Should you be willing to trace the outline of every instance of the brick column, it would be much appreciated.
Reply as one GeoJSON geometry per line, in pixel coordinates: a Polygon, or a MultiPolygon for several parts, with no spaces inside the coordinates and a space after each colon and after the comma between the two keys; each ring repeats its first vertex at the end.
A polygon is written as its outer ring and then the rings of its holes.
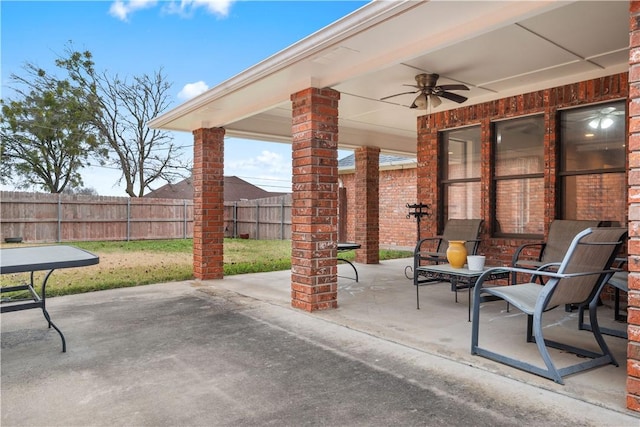
{"type": "Polygon", "coordinates": [[[380,149],[376,147],[359,147],[355,152],[355,198],[358,204],[353,207],[355,214],[355,240],[363,246],[357,251],[355,261],[368,264],[379,264],[379,159],[380,149]]]}
{"type": "Polygon", "coordinates": [[[629,221],[628,266],[630,271],[629,280],[628,307],[627,396],[627,408],[636,411],[640,411],[640,1],[630,1],[630,10],[629,97],[629,138],[628,142],[629,154],[628,176],[629,182],[629,204],[628,213],[629,221]]]}
{"type": "Polygon", "coordinates": [[[338,209],[337,205],[338,183],[337,151],[338,141],[338,109],[339,93],[331,89],[309,88],[292,95],[292,184],[293,182],[291,284],[292,306],[309,311],[337,308],[337,223],[338,209]]]}
{"type": "Polygon", "coordinates": [[[439,160],[440,156],[438,140],[438,126],[443,124],[436,121],[436,115],[425,115],[417,118],[417,202],[431,205],[431,216],[422,218],[420,224],[420,237],[424,238],[438,235],[438,219],[439,205],[438,172],[440,168],[439,160]]]}
{"type": "Polygon", "coordinates": [[[223,278],[224,209],[224,140],[225,130],[221,128],[202,128],[194,131],[194,155],[193,176],[194,200],[193,265],[195,278],[203,280],[223,278]]]}

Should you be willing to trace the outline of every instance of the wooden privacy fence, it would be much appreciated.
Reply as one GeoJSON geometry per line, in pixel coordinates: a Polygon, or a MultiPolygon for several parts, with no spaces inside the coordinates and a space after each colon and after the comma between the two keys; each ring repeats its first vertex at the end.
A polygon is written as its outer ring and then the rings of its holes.
{"type": "Polygon", "coordinates": [[[291,240],[291,217],[292,197],[290,193],[286,195],[267,198],[234,202],[225,202],[225,236],[267,240],[291,240]]]}
{"type": "MultiPolygon", "coordinates": [[[[193,238],[193,200],[74,195],[2,191],[0,195],[0,233],[3,238],[21,237],[25,242],[50,242],[116,240],[137,240],[193,238]]],[[[225,202],[225,236],[258,239],[291,239],[291,194],[272,198],[235,202],[225,202]]]]}

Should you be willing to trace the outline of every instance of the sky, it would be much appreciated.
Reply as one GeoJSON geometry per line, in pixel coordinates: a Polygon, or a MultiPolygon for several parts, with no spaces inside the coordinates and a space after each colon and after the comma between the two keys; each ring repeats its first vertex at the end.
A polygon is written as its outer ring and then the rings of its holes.
{"type": "MultiPolygon", "coordinates": [[[[21,74],[25,63],[32,63],[48,71],[56,71],[54,60],[62,55],[69,41],[76,50],[92,52],[96,69],[124,78],[154,73],[161,69],[172,85],[170,109],[238,74],[250,67],[363,6],[368,1],[292,1],[264,1],[206,0],[156,1],[146,0],[124,1],[14,1],[0,0],[0,52],[1,80],[0,95],[3,99],[12,98],[10,74],[21,74]]],[[[225,176],[235,175],[268,191],[282,192],[291,191],[291,145],[231,138],[225,141],[225,176]]],[[[114,168],[96,166],[82,170],[84,186],[95,189],[100,195],[126,196],[122,185],[116,184],[121,173],[114,168]]],[[[172,132],[176,145],[182,146],[185,161],[193,158],[193,139],[191,133],[172,132]]],[[[339,150],[339,158],[349,155],[349,151],[339,150]]],[[[3,185],[4,191],[13,189],[3,185]]]]}

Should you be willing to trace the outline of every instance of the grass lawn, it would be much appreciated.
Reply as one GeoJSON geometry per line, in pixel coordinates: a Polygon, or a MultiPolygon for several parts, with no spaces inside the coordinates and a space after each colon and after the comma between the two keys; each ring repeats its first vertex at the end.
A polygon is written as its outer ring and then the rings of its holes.
{"type": "MultiPolygon", "coordinates": [[[[47,285],[47,296],[65,295],[107,289],[192,279],[193,275],[192,259],[193,239],[175,239],[173,240],[161,240],[101,242],[74,242],[65,244],[76,246],[94,253],[100,257],[100,263],[93,266],[59,270],[52,274],[47,285]]],[[[285,240],[224,239],[224,275],[229,275],[290,269],[291,241],[285,240]]],[[[0,276],[0,286],[6,286],[29,281],[28,273],[10,274],[0,276]]],[[[407,257],[412,255],[409,251],[380,250],[380,260],[407,257]]],[[[341,253],[339,257],[353,260],[355,251],[341,253]]],[[[36,283],[39,284],[44,276],[44,271],[35,274],[36,283]]],[[[12,244],[0,244],[2,248],[19,246],[12,244]]]]}

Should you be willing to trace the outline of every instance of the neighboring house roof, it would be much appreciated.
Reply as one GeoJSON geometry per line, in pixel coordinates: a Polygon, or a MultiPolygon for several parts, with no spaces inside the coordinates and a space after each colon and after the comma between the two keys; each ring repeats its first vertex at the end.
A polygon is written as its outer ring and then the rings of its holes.
{"type": "Polygon", "coordinates": [[[311,87],[335,89],[339,94],[339,148],[350,149],[360,146],[379,147],[383,153],[416,155],[416,117],[429,111],[408,109],[417,94],[413,93],[416,75],[422,73],[439,73],[438,85],[464,84],[471,90],[455,92],[469,98],[463,105],[443,98],[440,106],[430,108],[434,112],[441,112],[550,88],[629,71],[629,1],[536,2],[532,1],[406,1],[373,1],[342,18],[154,119],[149,124],[154,128],[190,132],[199,128],[224,127],[226,136],[292,143],[292,95],[311,87]],[[404,92],[401,96],[386,98],[404,92]]]}
{"type": "MultiPolygon", "coordinates": [[[[268,192],[254,185],[235,176],[224,176],[224,198],[225,202],[245,200],[251,200],[282,195],[287,193],[268,192]]],[[[167,184],[148,194],[144,197],[160,198],[183,199],[193,199],[194,193],[192,179],[188,178],[174,184],[167,184]]]]}
{"type": "Polygon", "coordinates": [[[149,193],[144,195],[144,197],[153,198],[182,199],[193,199],[193,195],[194,193],[191,178],[187,178],[176,183],[169,183],[149,193]]]}
{"type": "MultiPolygon", "coordinates": [[[[389,155],[381,153],[379,157],[379,166],[380,170],[387,170],[411,168],[417,167],[417,162],[416,158],[412,157],[389,155]]],[[[338,165],[339,173],[347,173],[355,171],[355,153],[338,160],[338,165]]]]}

